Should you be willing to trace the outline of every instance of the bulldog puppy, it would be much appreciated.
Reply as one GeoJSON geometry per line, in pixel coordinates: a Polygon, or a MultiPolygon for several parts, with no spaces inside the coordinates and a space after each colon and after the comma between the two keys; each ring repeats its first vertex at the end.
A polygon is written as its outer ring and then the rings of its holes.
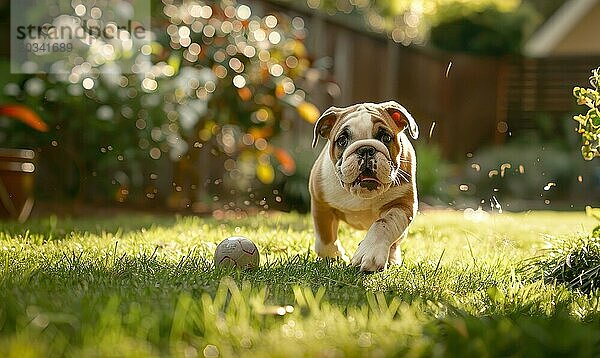
{"type": "Polygon", "coordinates": [[[344,251],[337,241],[338,224],[341,219],[356,229],[368,230],[364,239],[360,244],[351,261],[352,265],[359,267],[361,271],[372,272],[385,269],[388,264],[400,263],[399,241],[406,236],[407,229],[416,214],[417,202],[415,152],[405,132],[405,128],[415,140],[418,136],[418,127],[410,113],[395,101],[380,103],[362,103],[343,108],[331,107],[322,114],[315,124],[312,144],[314,148],[320,136],[328,140],[310,172],[309,188],[311,196],[311,208],[316,236],[315,251],[321,257],[344,257],[344,251]]]}

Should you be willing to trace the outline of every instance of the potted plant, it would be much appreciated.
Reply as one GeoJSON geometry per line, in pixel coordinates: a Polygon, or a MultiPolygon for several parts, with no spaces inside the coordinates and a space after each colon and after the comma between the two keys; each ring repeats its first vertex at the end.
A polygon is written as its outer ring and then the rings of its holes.
{"type": "MultiPolygon", "coordinates": [[[[25,221],[29,216],[33,207],[34,199],[34,193],[35,151],[27,149],[0,148],[0,218],[10,218],[15,219],[21,222],[25,221]]],[[[48,127],[35,112],[24,106],[13,104],[12,105],[0,105],[0,116],[12,117],[18,119],[32,128],[39,131],[48,131],[48,127]]]]}

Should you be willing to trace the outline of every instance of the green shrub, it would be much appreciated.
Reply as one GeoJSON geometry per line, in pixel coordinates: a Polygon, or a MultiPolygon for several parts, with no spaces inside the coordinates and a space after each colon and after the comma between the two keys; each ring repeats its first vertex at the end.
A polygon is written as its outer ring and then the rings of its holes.
{"type": "Polygon", "coordinates": [[[585,114],[580,114],[572,118],[580,124],[577,131],[581,135],[583,143],[581,147],[582,154],[585,160],[591,160],[596,157],[600,157],[600,91],[598,87],[600,82],[600,66],[592,72],[592,76],[590,76],[590,83],[593,88],[588,88],[574,87],[573,94],[577,99],[577,104],[586,106],[589,108],[585,114]]]}
{"type": "MultiPolygon", "coordinates": [[[[214,188],[205,183],[219,183],[218,191],[271,185],[294,173],[296,165],[288,147],[275,147],[272,140],[291,127],[292,119],[298,116],[310,122],[320,115],[301,86],[312,63],[303,42],[306,35],[303,20],[280,14],[260,16],[246,6],[230,0],[211,2],[208,16],[191,15],[190,8],[197,5],[186,2],[173,5],[169,2],[153,8],[154,33],[148,70],[138,75],[124,73],[108,74],[108,65],[94,64],[90,73],[64,76],[58,74],[5,76],[0,79],[0,103],[21,103],[35,110],[51,128],[49,132],[32,134],[21,123],[0,119],[0,146],[30,147],[37,150],[40,161],[37,172],[44,180],[41,196],[66,198],[129,201],[170,197],[169,203],[194,202],[204,195],[212,200],[214,188]],[[176,29],[188,30],[192,21],[196,29],[182,39],[176,29]],[[242,11],[249,16],[242,21],[236,18],[236,11],[242,11]],[[93,88],[83,88],[83,81],[92,78],[93,88]],[[284,109],[293,108],[292,115],[284,116],[284,109]],[[215,30],[204,32],[196,30],[198,26],[215,30]]],[[[69,56],[64,65],[75,73],[77,66],[69,56]]],[[[3,64],[1,74],[9,73],[8,66],[3,64]]]]}

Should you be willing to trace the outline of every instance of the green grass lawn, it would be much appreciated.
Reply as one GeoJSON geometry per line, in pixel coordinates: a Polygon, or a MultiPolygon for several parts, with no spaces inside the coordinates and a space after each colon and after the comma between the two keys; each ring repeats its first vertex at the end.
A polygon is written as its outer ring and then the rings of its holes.
{"type": "MultiPolygon", "coordinates": [[[[550,241],[587,236],[596,222],[582,213],[537,212],[493,215],[480,222],[469,221],[459,212],[427,212],[418,216],[402,246],[404,265],[367,276],[343,263],[317,260],[312,250],[313,234],[310,217],[291,214],[275,214],[236,221],[221,221],[192,217],[120,216],[108,219],[73,220],[50,218],[34,220],[24,225],[0,222],[0,356],[18,357],[33,356],[243,356],[472,356],[598,356],[600,352],[600,293],[584,294],[559,284],[534,280],[520,268],[527,259],[540,254],[550,241]],[[212,256],[217,243],[231,235],[243,235],[254,241],[261,251],[261,268],[246,272],[212,268],[212,256]]],[[[342,225],[340,235],[343,246],[352,254],[364,234],[342,225]]]]}

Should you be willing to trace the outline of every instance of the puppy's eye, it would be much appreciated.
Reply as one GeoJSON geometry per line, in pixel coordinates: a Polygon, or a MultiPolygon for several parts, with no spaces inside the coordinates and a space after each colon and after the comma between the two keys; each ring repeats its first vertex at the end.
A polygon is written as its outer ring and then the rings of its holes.
{"type": "Polygon", "coordinates": [[[341,136],[337,138],[336,143],[339,147],[345,147],[348,143],[348,137],[345,135],[341,135],[341,136]]]}
{"type": "Polygon", "coordinates": [[[386,133],[381,136],[381,141],[385,143],[390,143],[392,140],[392,138],[390,134],[386,133]]]}

